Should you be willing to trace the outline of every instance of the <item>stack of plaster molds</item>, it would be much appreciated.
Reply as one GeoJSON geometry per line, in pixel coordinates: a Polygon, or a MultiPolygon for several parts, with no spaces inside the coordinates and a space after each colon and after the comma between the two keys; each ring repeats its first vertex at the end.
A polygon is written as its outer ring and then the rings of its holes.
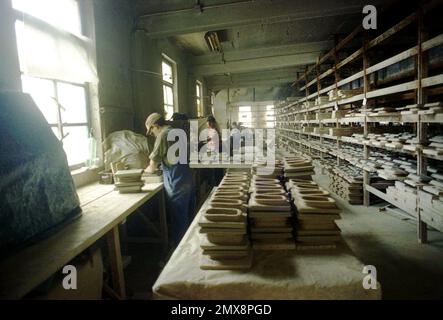
{"type": "Polygon", "coordinates": [[[429,139],[430,143],[429,146],[428,146],[423,149],[423,153],[426,155],[437,156],[443,156],[443,136],[439,135],[441,136],[435,136],[429,139]]]}
{"type": "Polygon", "coordinates": [[[288,156],[284,158],[284,174],[285,178],[290,179],[308,180],[312,180],[312,175],[316,174],[315,173],[311,158],[304,156],[292,155],[294,156],[288,156]]]}
{"type": "Polygon", "coordinates": [[[288,196],[286,192],[278,179],[257,176],[253,176],[251,183],[251,196],[249,202],[249,209],[250,227],[253,250],[274,250],[295,249],[295,244],[293,234],[293,230],[292,211],[288,196]]]}
{"type": "Polygon", "coordinates": [[[315,105],[316,106],[324,104],[329,102],[329,96],[325,95],[321,96],[320,96],[316,98],[314,103],[315,105]]]}
{"type": "Polygon", "coordinates": [[[358,168],[346,165],[342,165],[341,167],[337,167],[333,166],[329,171],[329,177],[330,185],[329,183],[330,190],[342,198],[350,203],[355,205],[363,203],[363,181],[362,170],[358,168]]]}
{"type": "Polygon", "coordinates": [[[199,222],[201,236],[201,247],[203,251],[200,265],[201,269],[210,270],[222,270],[249,269],[252,265],[252,254],[247,234],[247,208],[250,179],[249,173],[245,172],[228,172],[220,183],[210,200],[208,205],[201,216],[199,222]]]}
{"type": "Polygon", "coordinates": [[[337,207],[334,199],[330,196],[328,192],[319,187],[315,182],[300,180],[291,180],[287,183],[287,187],[291,192],[296,209],[297,219],[297,226],[296,235],[297,249],[312,248],[330,248],[335,247],[337,242],[341,241],[341,232],[334,220],[340,219],[340,214],[341,210],[337,207]]]}
{"type": "Polygon", "coordinates": [[[281,160],[275,159],[274,158],[274,163],[268,162],[267,159],[263,158],[256,158],[251,168],[251,173],[253,176],[257,176],[265,178],[278,179],[280,178],[283,172],[283,165],[281,160]]]}
{"type": "Polygon", "coordinates": [[[432,168],[428,168],[428,173],[431,173],[432,180],[427,184],[423,186],[423,190],[418,190],[419,206],[421,215],[421,219],[429,225],[442,232],[443,232],[443,172],[432,171],[432,168]]]}

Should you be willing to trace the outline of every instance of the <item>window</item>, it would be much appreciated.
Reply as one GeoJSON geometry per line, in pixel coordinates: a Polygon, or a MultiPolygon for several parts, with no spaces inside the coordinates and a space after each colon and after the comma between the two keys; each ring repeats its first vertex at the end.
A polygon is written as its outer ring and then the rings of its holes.
{"type": "Polygon", "coordinates": [[[55,27],[55,28],[70,32],[70,33],[79,35],[82,34],[81,20],[80,15],[80,10],[77,0],[71,0],[13,0],[12,2],[13,8],[19,11],[30,15],[55,27]]]}
{"type": "Polygon", "coordinates": [[[175,76],[174,68],[175,66],[173,62],[166,59],[164,59],[162,63],[162,72],[163,88],[164,110],[166,119],[170,119],[175,111],[175,76]]]}
{"type": "Polygon", "coordinates": [[[238,120],[241,125],[245,127],[250,128],[252,127],[252,119],[251,106],[241,106],[240,105],[239,110],[238,120]]]}
{"type": "Polygon", "coordinates": [[[275,112],[274,105],[267,105],[266,108],[266,128],[274,128],[275,126],[275,112]]]}
{"type": "Polygon", "coordinates": [[[275,116],[274,105],[266,105],[263,103],[251,103],[251,106],[238,106],[238,122],[240,122],[242,126],[249,128],[275,128],[275,116]]]}
{"type": "Polygon", "coordinates": [[[204,115],[203,103],[202,98],[202,86],[201,82],[197,81],[196,82],[196,98],[197,112],[197,116],[199,117],[203,117],[204,115]]]}
{"type": "Polygon", "coordinates": [[[89,107],[88,83],[95,83],[97,79],[95,65],[91,64],[92,45],[90,40],[82,35],[82,27],[78,0],[12,0],[13,7],[16,11],[16,20],[15,25],[23,91],[30,94],[50,125],[55,135],[61,140],[71,168],[82,166],[93,155],[89,155],[89,107]]]}

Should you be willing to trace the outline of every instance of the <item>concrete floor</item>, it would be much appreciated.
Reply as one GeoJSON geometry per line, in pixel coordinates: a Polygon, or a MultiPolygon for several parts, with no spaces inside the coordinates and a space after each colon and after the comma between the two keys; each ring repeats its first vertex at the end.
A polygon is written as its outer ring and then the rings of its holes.
{"type": "MultiPolygon", "coordinates": [[[[333,195],[339,205],[343,210],[342,219],[336,222],[341,229],[344,240],[359,259],[366,265],[374,265],[377,270],[377,278],[382,287],[383,299],[443,299],[443,233],[435,231],[428,231],[429,244],[419,244],[417,240],[417,229],[415,221],[387,212],[379,212],[379,208],[386,205],[385,203],[370,207],[351,205],[337,197],[333,195]]],[[[327,190],[328,176],[316,174],[313,179],[327,190]]]]}
{"type": "MultiPolygon", "coordinates": [[[[377,270],[377,278],[382,287],[383,299],[443,299],[443,286],[440,282],[443,278],[443,233],[435,231],[428,231],[429,237],[429,244],[418,244],[416,234],[416,222],[388,212],[379,212],[379,208],[387,203],[369,207],[350,205],[333,195],[343,210],[342,217],[337,223],[341,229],[344,240],[359,259],[366,265],[374,265],[377,270]]],[[[132,245],[128,248],[133,260],[125,271],[129,298],[138,299],[150,299],[152,287],[161,270],[161,254],[158,245],[132,245]]],[[[315,175],[314,180],[327,189],[328,177],[324,175],[315,175]]]]}

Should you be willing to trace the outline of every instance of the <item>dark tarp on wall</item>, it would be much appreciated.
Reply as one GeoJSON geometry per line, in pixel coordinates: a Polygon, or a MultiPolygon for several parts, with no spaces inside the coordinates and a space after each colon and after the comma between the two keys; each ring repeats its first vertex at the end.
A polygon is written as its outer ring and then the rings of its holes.
{"type": "Polygon", "coordinates": [[[42,114],[29,95],[20,93],[0,93],[0,258],[24,246],[48,236],[73,219],[79,216],[81,212],[78,198],[62,145],[55,136],[42,114]]]}

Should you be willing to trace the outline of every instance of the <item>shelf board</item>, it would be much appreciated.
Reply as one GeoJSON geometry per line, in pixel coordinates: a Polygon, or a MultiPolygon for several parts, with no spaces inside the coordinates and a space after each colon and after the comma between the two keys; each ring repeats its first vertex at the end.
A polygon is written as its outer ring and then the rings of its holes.
{"type": "Polygon", "coordinates": [[[417,217],[417,212],[414,210],[410,210],[410,208],[405,207],[400,203],[389,197],[383,192],[371,186],[366,184],[367,185],[364,185],[365,190],[373,194],[387,202],[402,210],[415,217],[417,217]]]}
{"type": "Polygon", "coordinates": [[[440,114],[428,115],[421,115],[421,117],[420,121],[426,123],[443,123],[443,113],[438,113],[440,114]]]}
{"type": "MultiPolygon", "coordinates": [[[[347,117],[326,119],[316,120],[304,120],[276,121],[282,123],[290,123],[295,124],[299,123],[306,124],[321,124],[319,123],[327,124],[334,123],[338,122],[342,124],[351,123],[364,123],[365,119],[364,116],[358,116],[356,117],[347,117]]],[[[382,116],[367,116],[367,122],[372,123],[382,122],[403,123],[414,123],[418,122],[418,114],[407,115],[403,115],[399,114],[398,115],[382,116]]],[[[421,122],[432,123],[443,123],[443,112],[442,114],[426,115],[421,115],[421,122]]]]}
{"type": "Polygon", "coordinates": [[[443,161],[443,156],[432,155],[422,154],[422,156],[426,158],[431,159],[442,161],[443,161]]]}
{"type": "Polygon", "coordinates": [[[360,117],[345,117],[338,119],[338,122],[342,124],[345,123],[351,123],[353,122],[360,123],[364,122],[364,117],[362,116],[358,116],[360,117]]]}
{"type": "MultiPolygon", "coordinates": [[[[286,129],[282,129],[290,132],[294,132],[298,134],[302,134],[316,137],[329,139],[346,143],[364,146],[365,144],[360,142],[354,141],[350,141],[346,140],[346,137],[337,137],[324,134],[323,135],[311,133],[306,133],[298,132],[294,130],[286,129]]],[[[372,148],[384,150],[395,153],[399,153],[413,157],[417,157],[417,152],[407,151],[400,149],[387,148],[380,146],[374,146],[366,144],[367,147],[372,148]]],[[[309,140],[299,139],[294,139],[287,136],[282,136],[285,138],[290,140],[294,142],[301,143],[300,140],[304,140],[309,144],[309,140]]],[[[443,160],[443,156],[422,155],[428,158],[439,160],[443,160]]],[[[336,154],[330,154],[335,155],[336,154]]],[[[325,152],[328,153],[330,152],[325,152]]]]}

